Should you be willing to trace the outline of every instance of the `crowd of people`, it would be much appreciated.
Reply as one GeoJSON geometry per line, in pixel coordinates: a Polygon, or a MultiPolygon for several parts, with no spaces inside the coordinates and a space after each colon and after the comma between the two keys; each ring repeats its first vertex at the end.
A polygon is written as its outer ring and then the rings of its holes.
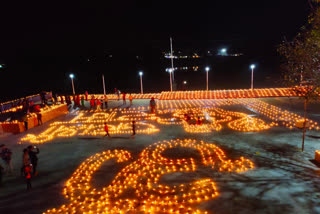
{"type": "MultiPolygon", "coordinates": [[[[26,183],[27,187],[27,190],[30,190],[32,188],[31,181],[32,178],[38,175],[37,167],[38,163],[38,159],[37,155],[39,154],[40,150],[35,146],[31,146],[31,145],[24,149],[23,148],[22,161],[22,165],[20,170],[21,174],[21,176],[25,178],[26,183]]],[[[2,186],[2,179],[4,175],[13,175],[12,156],[12,151],[3,144],[1,144],[0,147],[0,156],[2,160],[2,162],[0,165],[0,186],[2,186]]]]}

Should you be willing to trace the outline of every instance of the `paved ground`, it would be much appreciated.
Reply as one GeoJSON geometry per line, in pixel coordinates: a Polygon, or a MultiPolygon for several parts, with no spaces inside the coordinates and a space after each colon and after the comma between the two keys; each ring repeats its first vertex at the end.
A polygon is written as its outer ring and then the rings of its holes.
{"type": "MultiPolygon", "coordinates": [[[[137,159],[140,152],[148,146],[158,141],[174,139],[196,139],[217,145],[224,150],[229,159],[238,159],[241,155],[255,163],[255,169],[240,173],[218,173],[212,170],[198,170],[192,173],[182,174],[174,174],[173,178],[163,177],[164,181],[178,183],[197,180],[201,178],[211,178],[216,184],[219,196],[211,200],[199,204],[196,208],[213,213],[225,214],[240,213],[320,213],[320,168],[316,167],[310,160],[314,159],[314,150],[320,150],[319,131],[308,131],[305,146],[305,151],[301,153],[301,130],[281,127],[274,127],[268,130],[259,132],[237,132],[224,127],[221,131],[201,134],[187,133],[181,125],[163,125],[154,123],[161,131],[150,135],[145,134],[137,135],[134,139],[126,135],[118,135],[111,139],[103,138],[99,136],[87,138],[76,136],[69,138],[56,138],[52,141],[39,145],[40,150],[39,159],[39,176],[32,179],[33,189],[27,193],[24,179],[18,175],[22,160],[22,149],[26,147],[28,143],[20,145],[16,143],[28,133],[38,134],[45,130],[49,127],[50,122],[21,134],[0,136],[0,143],[5,143],[13,152],[13,164],[15,168],[14,175],[4,177],[4,184],[0,189],[0,213],[18,213],[31,214],[44,212],[48,209],[57,208],[64,204],[68,204],[68,200],[63,197],[62,192],[65,182],[84,160],[95,153],[111,149],[124,149],[129,151],[133,154],[133,158],[137,159]]],[[[96,187],[101,188],[108,185],[123,165],[116,165],[109,163],[100,168],[91,183],[96,187]]],[[[265,102],[288,109],[301,115],[303,104],[303,100],[293,99],[278,98],[274,99],[260,99],[265,102]]],[[[318,103],[312,103],[310,107],[310,118],[319,122],[318,115],[320,110],[318,103]]],[[[70,114],[56,119],[53,121],[68,121],[76,115],[70,114]]],[[[141,106],[147,106],[148,100],[135,101],[134,107],[141,106]]],[[[111,103],[111,107],[123,107],[120,102],[115,101],[111,103]]],[[[191,155],[186,152],[186,156],[191,155]]]]}

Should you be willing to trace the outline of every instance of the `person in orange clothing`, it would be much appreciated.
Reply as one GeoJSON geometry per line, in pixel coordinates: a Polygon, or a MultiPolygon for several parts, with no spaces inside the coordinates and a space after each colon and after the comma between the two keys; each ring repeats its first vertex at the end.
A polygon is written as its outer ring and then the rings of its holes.
{"type": "Polygon", "coordinates": [[[129,96],[130,105],[134,104],[133,103],[133,98],[131,94],[129,96]]]}
{"type": "Polygon", "coordinates": [[[104,127],[106,134],[104,137],[106,136],[111,137],[109,133],[109,131],[107,123],[104,123],[105,126],[104,127]]]}

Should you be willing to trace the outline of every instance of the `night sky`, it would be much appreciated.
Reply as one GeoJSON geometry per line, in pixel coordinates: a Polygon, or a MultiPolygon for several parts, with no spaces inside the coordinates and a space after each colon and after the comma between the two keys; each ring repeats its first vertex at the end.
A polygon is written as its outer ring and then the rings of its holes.
{"type": "MultiPolygon", "coordinates": [[[[161,58],[161,51],[169,51],[169,37],[173,36],[175,49],[184,50],[192,49],[201,51],[208,50],[215,50],[222,47],[226,47],[246,53],[244,57],[235,61],[209,59],[199,62],[209,64],[216,69],[210,84],[218,88],[246,87],[248,74],[242,75],[247,69],[247,65],[253,62],[258,63],[261,73],[257,77],[257,87],[275,86],[279,75],[279,58],[275,50],[277,46],[285,36],[288,40],[298,32],[300,27],[304,24],[310,10],[307,0],[295,1],[289,0],[249,1],[194,1],[190,3],[185,1],[109,1],[102,5],[94,4],[89,1],[71,4],[66,1],[62,4],[46,1],[41,4],[34,4],[30,1],[17,4],[1,3],[0,63],[5,64],[5,68],[0,70],[1,92],[0,101],[37,93],[44,90],[65,94],[71,93],[71,85],[68,76],[71,72],[75,74],[76,91],[82,94],[85,90],[102,93],[100,75],[105,74],[108,92],[112,92],[114,87],[130,92],[139,92],[139,84],[137,71],[142,68],[144,72],[144,84],[146,92],[168,90],[168,74],[163,70],[164,62],[161,58]],[[238,85],[233,82],[238,81],[238,85]]],[[[181,81],[185,78],[195,79],[189,89],[202,88],[193,74],[177,74],[177,81],[181,81]]]]}

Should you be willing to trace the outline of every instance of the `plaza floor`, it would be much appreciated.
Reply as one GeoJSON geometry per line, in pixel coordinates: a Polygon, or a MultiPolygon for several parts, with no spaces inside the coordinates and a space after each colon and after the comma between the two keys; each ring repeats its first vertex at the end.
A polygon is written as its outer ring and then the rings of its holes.
{"type": "MultiPolygon", "coordinates": [[[[132,159],[119,163],[112,161],[106,161],[95,171],[89,184],[99,191],[111,184],[118,172],[141,158],[140,153],[153,143],[181,139],[191,139],[211,145],[215,145],[225,153],[226,159],[236,161],[243,157],[253,163],[255,167],[237,171],[220,171],[215,168],[199,165],[196,170],[190,172],[180,171],[164,174],[160,178],[160,184],[171,186],[187,185],[207,178],[214,183],[217,196],[206,198],[202,198],[196,203],[187,203],[193,210],[218,214],[249,213],[320,213],[320,169],[310,161],[314,159],[315,150],[320,150],[320,133],[316,128],[320,113],[319,103],[310,103],[308,117],[314,125],[313,129],[307,131],[305,145],[305,151],[301,152],[302,131],[297,128],[291,127],[293,118],[299,115],[303,115],[303,100],[292,98],[266,98],[264,99],[247,99],[242,102],[226,100],[197,100],[157,101],[160,112],[153,117],[147,108],[149,100],[135,100],[133,106],[122,105],[122,101],[111,101],[109,110],[101,113],[76,110],[71,110],[69,114],[17,135],[6,135],[0,136],[0,144],[5,143],[13,152],[14,175],[4,176],[3,185],[0,189],[0,213],[22,213],[26,214],[41,213],[70,204],[70,198],[65,198],[63,192],[66,182],[83,162],[91,156],[109,150],[123,150],[131,153],[132,159]],[[196,112],[205,108],[210,116],[217,115],[217,120],[228,119],[232,112],[241,112],[245,115],[236,115],[237,118],[245,118],[249,126],[241,125],[241,121],[227,126],[232,120],[215,124],[199,130],[195,129],[188,129],[175,113],[182,109],[195,108],[196,112]],[[26,192],[26,185],[20,174],[20,169],[22,162],[22,150],[33,142],[40,148],[38,168],[40,174],[32,180],[33,189],[26,192]],[[136,118],[138,134],[134,138],[130,137],[130,126],[126,125],[130,118],[136,118]],[[103,137],[103,122],[106,117],[113,131],[111,139],[103,137]],[[280,109],[284,112],[276,122],[271,114],[280,109]],[[261,130],[249,131],[244,130],[258,125],[261,130]],[[264,104],[271,104],[266,109],[262,109],[264,104]],[[267,110],[279,107],[269,114],[267,110]],[[60,132],[52,133],[61,127],[60,132]],[[236,131],[232,127],[242,129],[236,131]],[[223,109],[216,112],[215,108],[223,109]],[[112,115],[117,110],[117,114],[112,115]],[[283,117],[289,115],[287,119],[283,117]]],[[[178,147],[165,154],[168,159],[194,158],[196,166],[201,160],[198,150],[192,149],[183,149],[178,147]]],[[[143,213],[141,203],[132,208],[128,213],[143,213]]],[[[166,205],[157,213],[169,213],[172,206],[166,205]]],[[[189,110],[180,112],[180,116],[189,110]]]]}

